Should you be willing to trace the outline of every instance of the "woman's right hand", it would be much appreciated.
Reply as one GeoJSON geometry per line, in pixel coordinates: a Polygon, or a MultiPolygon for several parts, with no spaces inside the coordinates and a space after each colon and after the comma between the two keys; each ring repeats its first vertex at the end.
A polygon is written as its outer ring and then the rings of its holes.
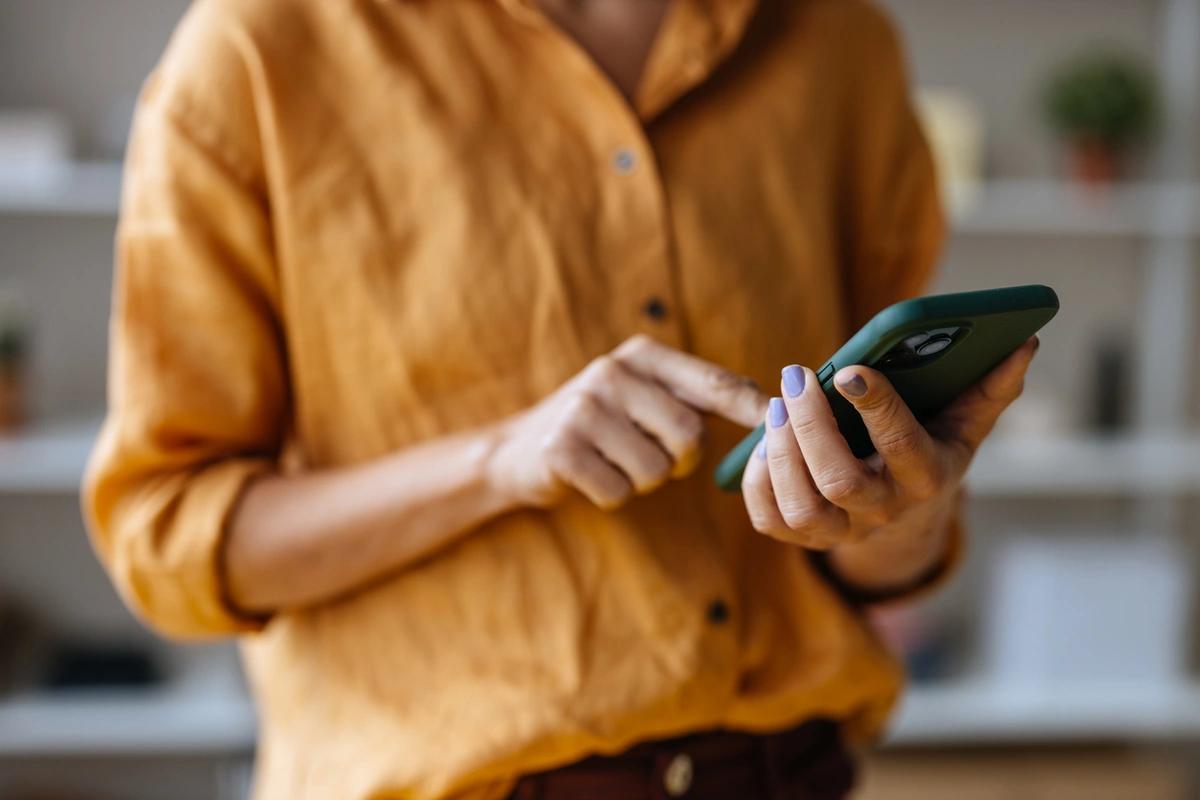
{"type": "Polygon", "coordinates": [[[230,602],[249,613],[319,604],[420,560],[468,534],[493,516],[521,507],[546,507],[576,489],[604,508],[614,508],[635,493],[649,491],[673,475],[683,475],[696,465],[702,429],[700,412],[713,411],[751,428],[762,418],[768,399],[749,381],[715,365],[639,336],[595,361],[538,405],[495,425],[430,440],[366,462],[298,473],[266,475],[248,484],[233,513],[222,558],[230,602]]]}
{"type": "Polygon", "coordinates": [[[548,507],[560,501],[569,491],[576,490],[603,509],[615,509],[634,495],[649,493],[671,478],[686,476],[698,464],[703,430],[702,412],[716,413],[746,427],[755,427],[763,415],[768,399],[751,380],[639,334],[609,353],[594,360],[580,373],[535,406],[504,423],[489,464],[489,478],[495,488],[514,506],[548,507]]]}

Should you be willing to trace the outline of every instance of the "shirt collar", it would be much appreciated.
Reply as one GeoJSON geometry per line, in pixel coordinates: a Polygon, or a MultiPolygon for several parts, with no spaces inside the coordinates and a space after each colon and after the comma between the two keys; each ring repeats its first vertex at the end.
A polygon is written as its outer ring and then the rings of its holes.
{"type": "MultiPolygon", "coordinates": [[[[704,81],[741,41],[749,21],[759,4],[759,0],[673,0],[663,21],[646,63],[635,103],[639,118],[648,120],[659,114],[684,94],[704,81]]],[[[532,0],[496,0],[516,17],[526,22],[544,24],[548,22],[532,0]]]]}
{"type": "Polygon", "coordinates": [[[639,114],[643,119],[649,119],[659,114],[683,95],[708,78],[741,41],[749,21],[759,4],[757,0],[674,0],[664,20],[645,67],[636,103],[639,114]]]}

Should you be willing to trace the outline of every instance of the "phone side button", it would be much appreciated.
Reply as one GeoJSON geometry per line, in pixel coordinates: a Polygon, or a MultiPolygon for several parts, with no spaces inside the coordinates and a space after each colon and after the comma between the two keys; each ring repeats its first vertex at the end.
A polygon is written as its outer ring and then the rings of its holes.
{"type": "Polygon", "coordinates": [[[830,380],[835,372],[835,365],[832,363],[828,363],[820,369],[817,374],[818,381],[823,384],[830,380]]]}

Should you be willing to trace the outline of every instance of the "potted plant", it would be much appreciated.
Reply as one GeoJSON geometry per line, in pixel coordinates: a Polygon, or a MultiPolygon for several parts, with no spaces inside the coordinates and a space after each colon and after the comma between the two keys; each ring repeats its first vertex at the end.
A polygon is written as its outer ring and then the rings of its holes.
{"type": "Polygon", "coordinates": [[[1130,148],[1144,141],[1154,127],[1157,105],[1154,79],[1136,58],[1116,51],[1094,49],[1067,62],[1051,77],[1045,96],[1046,113],[1052,127],[1069,143],[1073,176],[1087,184],[1108,184],[1122,176],[1130,148]]]}
{"type": "Polygon", "coordinates": [[[6,309],[0,306],[0,434],[14,430],[25,420],[26,372],[25,368],[28,352],[28,331],[23,316],[14,310],[6,309]]]}

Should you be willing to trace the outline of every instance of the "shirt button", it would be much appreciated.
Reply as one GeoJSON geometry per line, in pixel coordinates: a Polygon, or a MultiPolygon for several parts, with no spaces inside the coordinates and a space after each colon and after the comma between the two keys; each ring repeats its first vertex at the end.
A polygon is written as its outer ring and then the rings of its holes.
{"type": "Polygon", "coordinates": [[[689,755],[682,753],[673,757],[666,767],[663,773],[663,784],[666,794],[673,798],[681,797],[686,794],[691,787],[694,775],[694,763],[689,755]]]}
{"type": "Polygon", "coordinates": [[[644,314],[651,319],[656,321],[660,321],[665,319],[667,315],[667,308],[664,302],[658,297],[651,297],[645,301],[642,309],[644,314]]]}
{"type": "Polygon", "coordinates": [[[727,604],[724,600],[718,598],[714,600],[709,604],[706,614],[708,621],[714,624],[722,624],[728,621],[730,614],[729,608],[727,604]]]}
{"type": "Polygon", "coordinates": [[[613,168],[617,174],[626,175],[632,173],[636,166],[637,160],[633,151],[627,148],[622,148],[617,150],[613,156],[613,168]]]}

